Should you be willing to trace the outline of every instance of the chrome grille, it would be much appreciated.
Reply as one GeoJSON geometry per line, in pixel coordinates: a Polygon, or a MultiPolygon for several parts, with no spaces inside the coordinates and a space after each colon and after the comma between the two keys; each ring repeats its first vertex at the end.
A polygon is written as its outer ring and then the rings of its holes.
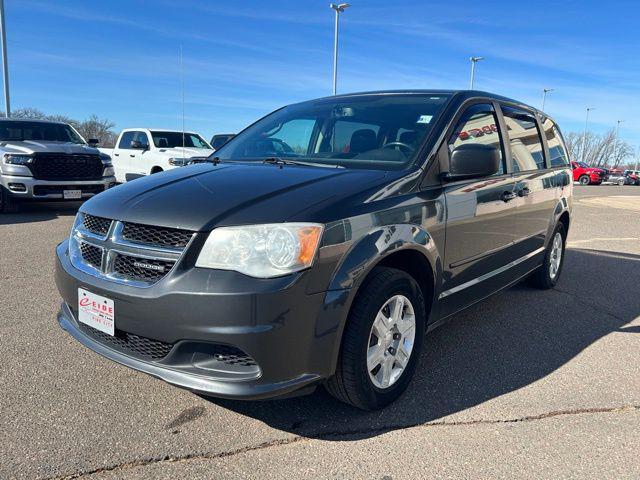
{"type": "Polygon", "coordinates": [[[120,283],[140,287],[149,287],[164,278],[179,260],[196,232],[169,228],[135,224],[95,216],[81,212],[76,218],[69,244],[71,262],[78,269],[88,274],[120,283]]]}

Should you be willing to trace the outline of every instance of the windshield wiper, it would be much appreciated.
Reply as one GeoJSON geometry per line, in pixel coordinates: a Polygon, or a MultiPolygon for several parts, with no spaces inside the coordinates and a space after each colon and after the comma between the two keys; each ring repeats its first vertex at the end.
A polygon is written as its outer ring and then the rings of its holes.
{"type": "Polygon", "coordinates": [[[345,168],[341,166],[336,164],[331,164],[316,162],[309,162],[297,160],[286,158],[286,159],[279,157],[265,157],[262,162],[281,166],[286,165],[298,165],[319,167],[330,168],[345,168]]]}

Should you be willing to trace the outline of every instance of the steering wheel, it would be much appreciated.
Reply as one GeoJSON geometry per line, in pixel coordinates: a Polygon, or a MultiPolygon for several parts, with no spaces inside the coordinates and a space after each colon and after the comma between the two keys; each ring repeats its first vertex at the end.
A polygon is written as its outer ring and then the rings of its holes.
{"type": "Polygon", "coordinates": [[[407,156],[414,152],[415,148],[412,146],[408,144],[402,142],[396,141],[392,142],[390,142],[382,146],[382,149],[393,148],[397,148],[402,151],[402,150],[406,150],[403,153],[407,156]]]}

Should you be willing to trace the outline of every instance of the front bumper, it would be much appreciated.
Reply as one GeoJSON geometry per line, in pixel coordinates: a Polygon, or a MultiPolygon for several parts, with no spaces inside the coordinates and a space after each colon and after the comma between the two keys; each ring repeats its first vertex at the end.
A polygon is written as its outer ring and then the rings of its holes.
{"type": "Polygon", "coordinates": [[[109,188],[114,185],[116,181],[114,176],[104,177],[99,180],[57,180],[53,181],[41,180],[37,180],[31,177],[0,174],[0,183],[13,198],[18,200],[22,199],[27,200],[58,201],[64,199],[63,190],[81,190],[82,194],[81,199],[87,199],[109,188]],[[19,191],[15,186],[20,186],[19,191]]]}
{"type": "Polygon", "coordinates": [[[333,374],[339,341],[340,324],[346,316],[344,297],[338,292],[306,293],[306,273],[284,278],[264,280],[250,278],[234,272],[192,268],[170,275],[151,287],[139,288],[118,284],[83,273],[70,264],[66,241],[57,247],[56,282],[64,302],[58,316],[60,326],[88,348],[114,361],[159,378],[177,386],[209,395],[228,398],[255,399],[283,396],[316,384],[333,374]],[[172,344],[171,352],[161,359],[151,360],[114,348],[94,335],[87,334],[87,327],[77,321],[78,287],[114,300],[116,331],[172,344]],[[223,345],[239,349],[254,359],[260,370],[250,374],[243,374],[218,368],[202,368],[201,359],[209,353],[211,345],[223,345]]]}

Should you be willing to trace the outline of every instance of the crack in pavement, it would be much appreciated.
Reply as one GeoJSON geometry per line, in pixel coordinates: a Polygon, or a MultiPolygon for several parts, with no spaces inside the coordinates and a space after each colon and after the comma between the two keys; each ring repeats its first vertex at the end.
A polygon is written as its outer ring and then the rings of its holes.
{"type": "MultiPolygon", "coordinates": [[[[90,475],[130,469],[138,467],[163,463],[172,463],[203,460],[211,460],[227,458],[241,454],[281,446],[289,445],[304,441],[319,440],[332,440],[349,439],[354,440],[354,436],[368,436],[384,434],[400,428],[394,425],[372,429],[358,429],[350,431],[328,433],[317,435],[312,438],[308,436],[296,436],[284,439],[273,440],[224,452],[207,454],[203,453],[196,453],[173,457],[168,455],[161,457],[157,457],[135,460],[97,469],[79,472],[69,475],[47,477],[47,480],[71,480],[90,475]]],[[[640,405],[630,405],[612,407],[603,407],[583,408],[552,411],[536,415],[530,415],[507,419],[484,419],[460,421],[435,421],[404,428],[419,428],[450,427],[503,424],[511,424],[535,421],[564,416],[607,413],[615,413],[629,411],[640,411],[640,405]]]]}
{"type": "Polygon", "coordinates": [[[621,317],[613,313],[601,308],[599,305],[591,303],[588,299],[586,299],[578,294],[570,291],[561,289],[557,287],[553,287],[553,291],[572,297],[579,300],[583,304],[591,308],[596,311],[611,317],[617,320],[624,322],[625,324],[629,323],[634,320],[628,320],[621,317]]]}

